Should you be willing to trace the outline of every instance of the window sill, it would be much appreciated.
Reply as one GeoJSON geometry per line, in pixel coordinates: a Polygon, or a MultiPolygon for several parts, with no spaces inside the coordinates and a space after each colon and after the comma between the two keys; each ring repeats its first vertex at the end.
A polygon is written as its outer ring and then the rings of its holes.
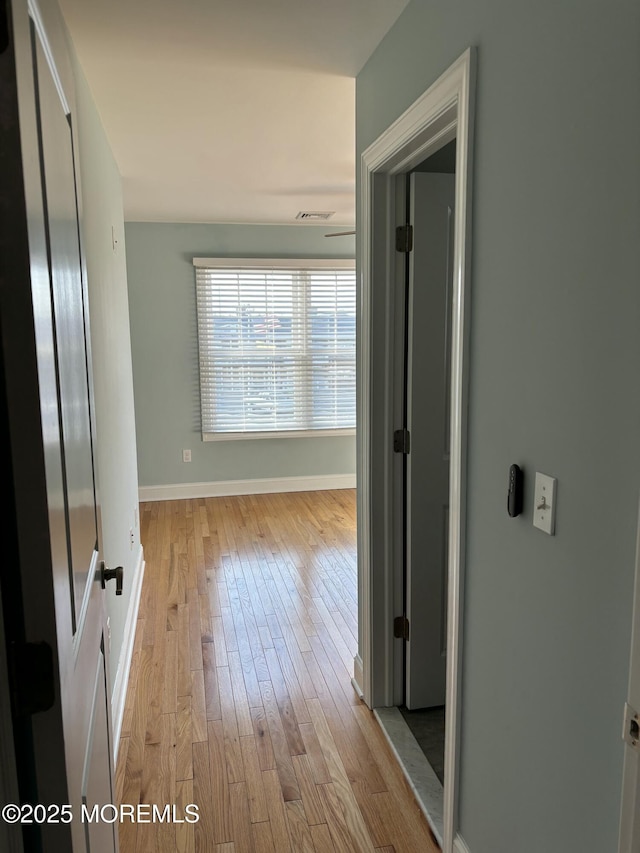
{"type": "Polygon", "coordinates": [[[255,432],[213,433],[202,433],[202,440],[205,442],[218,441],[228,441],[283,438],[307,438],[356,436],[356,428],[348,428],[346,429],[306,430],[272,431],[255,432]]]}

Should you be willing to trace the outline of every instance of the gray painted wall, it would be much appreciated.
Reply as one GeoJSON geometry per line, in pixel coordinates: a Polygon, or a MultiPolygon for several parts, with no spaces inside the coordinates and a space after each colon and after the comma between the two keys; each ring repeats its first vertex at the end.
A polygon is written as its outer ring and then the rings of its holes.
{"type": "Polygon", "coordinates": [[[80,65],[74,61],[74,75],[76,82],[77,122],[83,210],[83,237],[87,268],[96,414],[96,464],[102,509],[103,557],[108,565],[125,567],[123,595],[116,598],[114,583],[107,585],[107,606],[111,630],[110,680],[113,691],[123,645],[126,619],[140,555],[139,527],[135,513],[138,505],[138,492],[133,393],[121,183],[120,176],[80,65]],[[116,250],[112,249],[112,226],[117,242],[116,250]],[[134,530],[134,543],[130,543],[129,530],[134,530]]]}
{"type": "Polygon", "coordinates": [[[199,402],[194,257],[222,256],[233,257],[354,257],[354,237],[323,238],[331,229],[326,226],[230,225],[152,223],[126,223],[127,257],[139,474],[140,486],[326,474],[352,474],[355,470],[355,438],[339,437],[249,440],[204,443],[201,438],[199,402]],[[192,463],[182,463],[182,449],[192,449],[192,463]]]}
{"type": "Polygon", "coordinates": [[[623,748],[620,733],[628,670],[635,533],[640,475],[640,289],[638,285],[640,216],[640,78],[638,60],[640,5],[634,0],[515,3],[498,0],[413,0],[357,79],[357,149],[359,154],[470,45],[478,46],[471,318],[467,557],[464,644],[460,826],[471,853],[612,853],[617,847],[623,748]],[[536,469],[558,477],[557,535],[549,538],[531,525],[533,477],[536,469]],[[509,520],[505,507],[508,465],[523,464],[527,475],[524,516],[509,520]],[[617,157],[609,157],[613,138],[617,157]]]}

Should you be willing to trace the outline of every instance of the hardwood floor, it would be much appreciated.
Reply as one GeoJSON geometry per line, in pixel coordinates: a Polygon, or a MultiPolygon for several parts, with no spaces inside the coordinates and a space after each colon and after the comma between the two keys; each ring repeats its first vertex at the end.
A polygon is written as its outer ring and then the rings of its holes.
{"type": "Polygon", "coordinates": [[[198,823],[121,823],[120,853],[191,853],[251,853],[378,851],[385,853],[427,853],[439,850],[375,719],[355,693],[350,681],[357,644],[357,601],[354,491],[337,491],[159,502],[141,504],[141,536],[145,551],[146,569],[119,751],[116,785],[119,803],[176,804],[178,818],[190,802],[199,805],[198,823]]]}

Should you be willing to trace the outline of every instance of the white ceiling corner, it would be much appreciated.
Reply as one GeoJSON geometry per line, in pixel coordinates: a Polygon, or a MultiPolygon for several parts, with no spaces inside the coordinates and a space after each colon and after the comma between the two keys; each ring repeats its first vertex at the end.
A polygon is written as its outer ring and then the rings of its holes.
{"type": "Polygon", "coordinates": [[[355,76],[407,4],[408,0],[219,0],[59,0],[122,176],[126,220],[144,221],[292,223],[300,210],[335,210],[327,225],[353,226],[355,213],[355,76]]]}

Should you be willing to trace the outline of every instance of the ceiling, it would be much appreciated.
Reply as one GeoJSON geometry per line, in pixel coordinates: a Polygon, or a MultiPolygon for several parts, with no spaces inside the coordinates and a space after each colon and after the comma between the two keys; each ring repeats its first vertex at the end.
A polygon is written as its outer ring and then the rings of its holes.
{"type": "Polygon", "coordinates": [[[403,0],[182,0],[59,0],[123,179],[125,218],[130,221],[293,223],[299,211],[336,211],[327,224],[353,226],[355,210],[355,76],[408,3],[403,0]]]}

